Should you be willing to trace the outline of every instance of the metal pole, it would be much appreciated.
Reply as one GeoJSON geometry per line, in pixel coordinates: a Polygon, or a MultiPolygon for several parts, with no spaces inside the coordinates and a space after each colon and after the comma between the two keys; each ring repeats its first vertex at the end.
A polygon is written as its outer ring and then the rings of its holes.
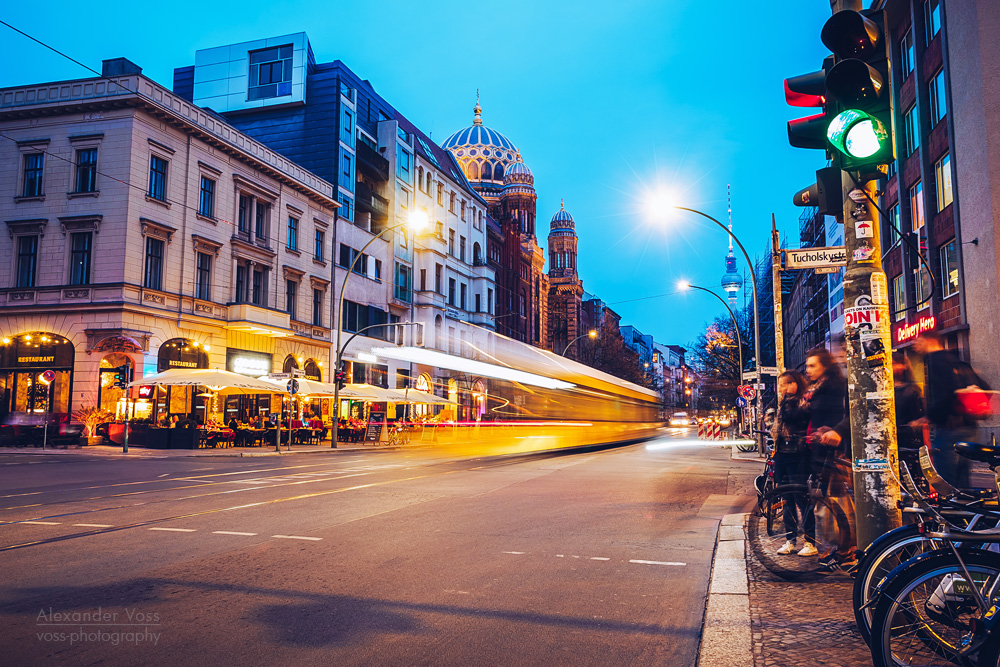
{"type": "MultiPolygon", "coordinates": [[[[739,328],[739,324],[732,310],[723,298],[713,291],[699,286],[688,284],[688,287],[708,293],[717,298],[724,306],[729,313],[733,321],[737,339],[739,366],[737,370],[736,386],[742,384],[743,361],[742,350],[742,340],[739,328]]],[[[743,420],[742,408],[738,409],[739,421],[738,427],[742,430],[743,420]]]]}
{"type": "Polygon", "coordinates": [[[781,288],[781,257],[778,231],[776,227],[775,217],[772,212],[772,279],[773,289],[776,365],[779,376],[785,371],[783,330],[783,310],[781,288]]]}
{"type": "Polygon", "coordinates": [[[43,444],[42,448],[43,450],[47,448],[47,430],[51,405],[51,390],[52,388],[51,383],[46,383],[46,408],[43,426],[43,444]]]}
{"type": "Polygon", "coordinates": [[[843,215],[847,265],[843,281],[845,309],[845,338],[847,356],[848,388],[858,549],[865,548],[876,538],[901,524],[901,512],[897,504],[900,498],[900,488],[894,473],[898,468],[897,438],[895,416],[894,381],[891,364],[891,343],[887,279],[881,263],[880,223],[878,209],[871,203],[876,195],[876,181],[870,181],[856,186],[849,174],[843,171],[843,215]]]}
{"type": "MultiPolygon", "coordinates": [[[[683,207],[675,207],[681,210],[697,214],[715,223],[729,235],[740,249],[750,269],[750,276],[753,293],[755,364],[759,383],[761,378],[760,339],[757,294],[757,285],[754,267],[744,247],[737,237],[730,231],[726,225],[709,215],[697,210],[683,207]]],[[[762,401],[762,392],[757,390],[757,418],[760,416],[762,401]]],[[[757,438],[759,450],[763,454],[763,440],[758,434],[757,438]]]]}
{"type": "Polygon", "coordinates": [[[588,333],[578,336],[568,343],[561,354],[561,356],[565,356],[568,351],[573,344],[580,339],[585,337],[589,337],[590,333],[588,333]]]}

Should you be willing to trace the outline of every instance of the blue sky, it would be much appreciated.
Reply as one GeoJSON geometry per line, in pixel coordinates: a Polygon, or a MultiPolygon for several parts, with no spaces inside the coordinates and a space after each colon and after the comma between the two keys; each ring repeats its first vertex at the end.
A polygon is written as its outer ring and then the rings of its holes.
{"type": "MultiPolygon", "coordinates": [[[[30,3],[10,3],[1,18],[99,71],[101,59],[124,56],[143,66],[145,74],[169,87],[174,67],[193,64],[196,49],[306,30],[318,62],[340,59],[375,86],[377,91],[438,142],[471,122],[477,87],[480,91],[484,123],[511,138],[536,176],[540,244],[546,246],[547,223],[563,198],[577,222],[579,266],[585,289],[610,303],[627,322],[665,343],[688,344],[722,308],[711,296],[697,293],[650,299],[641,298],[673,292],[679,278],[713,289],[720,283],[727,240],[723,231],[689,214],[653,221],[643,206],[650,190],[669,188],[678,202],[725,220],[727,183],[732,185],[734,231],[753,255],[766,249],[772,212],[781,231],[796,245],[798,209],[791,205],[791,194],[810,183],[824,156],[787,146],[785,121],[812,112],[784,105],[782,79],[819,68],[825,53],[818,34],[830,12],[828,0],[795,2],[794,26],[788,8],[736,0],[645,0],[477,3],[442,0],[427,2],[384,0],[377,2],[174,2],[166,5],[131,3],[122,12],[79,2],[49,2],[43,15],[30,3]]],[[[0,26],[2,62],[17,63],[0,73],[0,87],[89,76],[88,71],[0,26]]]]}

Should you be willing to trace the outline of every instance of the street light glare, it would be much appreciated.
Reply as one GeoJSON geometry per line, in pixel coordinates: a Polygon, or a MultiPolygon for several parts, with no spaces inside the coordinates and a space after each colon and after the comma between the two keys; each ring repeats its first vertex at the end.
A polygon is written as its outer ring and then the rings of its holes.
{"type": "Polygon", "coordinates": [[[430,225],[430,220],[426,211],[421,209],[417,209],[410,213],[408,221],[411,230],[418,233],[426,231],[430,225]]]}
{"type": "Polygon", "coordinates": [[[682,291],[686,290],[690,288],[690,284],[689,281],[685,280],[680,280],[677,284],[677,288],[682,291]]]}
{"type": "Polygon", "coordinates": [[[596,330],[592,330],[588,332],[588,336],[591,338],[596,338],[597,336],[598,335],[596,330]]]}
{"type": "Polygon", "coordinates": [[[645,201],[645,210],[650,219],[656,222],[661,223],[667,221],[670,217],[674,215],[677,204],[677,199],[674,193],[667,189],[661,187],[647,194],[645,201]]]}

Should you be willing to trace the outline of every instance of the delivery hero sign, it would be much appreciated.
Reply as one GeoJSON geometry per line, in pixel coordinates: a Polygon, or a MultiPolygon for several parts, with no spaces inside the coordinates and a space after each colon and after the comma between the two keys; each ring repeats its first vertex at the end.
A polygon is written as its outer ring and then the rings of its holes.
{"type": "Polygon", "coordinates": [[[845,322],[845,327],[851,327],[863,329],[881,329],[884,325],[885,321],[882,311],[885,306],[869,305],[860,305],[855,307],[845,308],[844,312],[845,322]]]}

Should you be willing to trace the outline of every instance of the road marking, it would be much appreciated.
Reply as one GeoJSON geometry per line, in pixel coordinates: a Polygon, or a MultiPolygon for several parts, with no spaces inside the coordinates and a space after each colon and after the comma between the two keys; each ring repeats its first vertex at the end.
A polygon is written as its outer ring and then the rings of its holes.
{"type": "Polygon", "coordinates": [[[38,525],[60,525],[61,522],[37,521],[25,521],[20,523],[38,525]]]}
{"type": "Polygon", "coordinates": [[[592,560],[601,561],[608,561],[611,559],[607,557],[591,557],[588,559],[592,560]]]}
{"type": "Polygon", "coordinates": [[[157,477],[160,478],[165,477],[169,475],[171,473],[166,473],[159,476],[157,477]]]}
{"type": "Polygon", "coordinates": [[[151,531],[174,532],[196,532],[196,529],[171,528],[161,527],[155,527],[147,529],[151,531]]]}
{"type": "Polygon", "coordinates": [[[257,533],[246,532],[230,531],[213,531],[213,534],[227,535],[244,536],[256,536],[257,533]]]}
{"type": "Polygon", "coordinates": [[[565,556],[562,554],[557,554],[556,557],[560,558],[564,558],[565,556]]]}
{"type": "Polygon", "coordinates": [[[505,551],[501,553],[507,554],[518,555],[523,555],[527,552],[519,551],[505,551]]]}
{"type": "Polygon", "coordinates": [[[77,523],[73,526],[82,527],[107,528],[113,527],[113,525],[107,524],[83,523],[77,523]]]}
{"type": "Polygon", "coordinates": [[[289,535],[272,535],[271,538],[286,539],[292,539],[314,541],[319,541],[323,538],[315,537],[299,536],[289,535]]]}
{"type": "Polygon", "coordinates": [[[688,564],[681,562],[664,562],[660,561],[642,560],[634,559],[629,561],[629,563],[642,564],[654,565],[677,566],[685,566],[688,564]]]}

